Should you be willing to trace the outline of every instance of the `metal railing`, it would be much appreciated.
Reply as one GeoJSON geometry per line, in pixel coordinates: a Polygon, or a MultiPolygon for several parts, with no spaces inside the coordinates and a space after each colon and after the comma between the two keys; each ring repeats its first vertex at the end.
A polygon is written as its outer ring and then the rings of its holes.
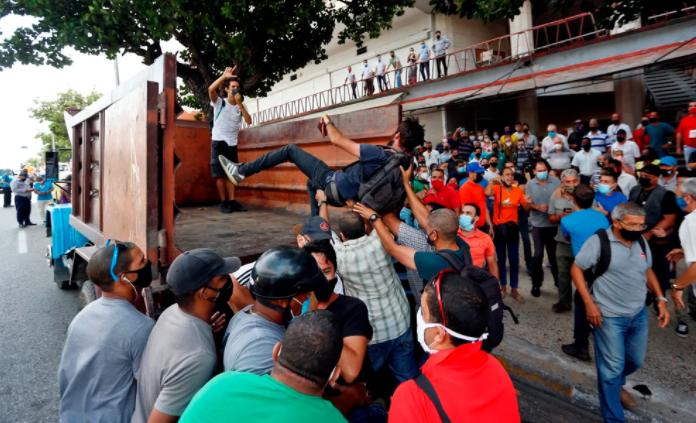
{"type": "MultiPolygon", "coordinates": [[[[578,44],[608,36],[610,31],[598,28],[591,12],[578,15],[541,25],[486,41],[436,57],[431,56],[428,60],[408,62],[399,69],[392,69],[382,74],[369,77],[362,77],[362,67],[355,70],[357,82],[345,84],[256,112],[252,114],[252,125],[289,117],[353,100],[448,76],[458,75],[485,67],[523,60],[537,54],[541,54],[558,49],[568,48],[578,44]]],[[[681,10],[654,16],[645,24],[649,25],[680,16],[693,14],[693,7],[686,7],[681,10]]],[[[413,51],[418,55],[416,46],[413,51]]],[[[369,69],[374,70],[372,64],[369,69]]]]}

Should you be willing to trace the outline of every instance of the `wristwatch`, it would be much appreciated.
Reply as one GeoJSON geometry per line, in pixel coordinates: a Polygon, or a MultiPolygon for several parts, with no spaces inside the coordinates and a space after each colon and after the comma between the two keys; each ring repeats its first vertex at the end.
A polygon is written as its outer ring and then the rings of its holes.
{"type": "Polygon", "coordinates": [[[676,283],[672,283],[671,286],[672,289],[676,291],[682,291],[685,289],[683,288],[679,288],[677,284],[676,283]]]}
{"type": "Polygon", "coordinates": [[[668,302],[667,298],[663,297],[658,297],[655,299],[659,301],[661,300],[665,302],[665,303],[669,303],[668,302]]]}
{"type": "Polygon", "coordinates": [[[370,216],[370,220],[371,222],[375,222],[377,219],[381,219],[381,216],[377,214],[374,214],[370,216]]]}
{"type": "Polygon", "coordinates": [[[328,204],[327,201],[322,201],[324,200],[318,202],[318,206],[319,208],[323,205],[328,204]]]}
{"type": "Polygon", "coordinates": [[[325,123],[326,126],[330,125],[334,125],[335,126],[333,122],[331,121],[327,121],[329,122],[325,122],[325,123]]]}

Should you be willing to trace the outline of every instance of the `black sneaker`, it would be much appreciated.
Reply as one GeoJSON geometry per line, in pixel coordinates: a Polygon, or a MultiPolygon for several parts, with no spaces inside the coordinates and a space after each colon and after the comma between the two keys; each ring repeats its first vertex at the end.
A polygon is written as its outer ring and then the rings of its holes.
{"type": "Polygon", "coordinates": [[[694,320],[696,323],[696,311],[693,311],[689,313],[688,314],[692,320],[694,320]]]}
{"type": "Polygon", "coordinates": [[[685,338],[688,336],[688,326],[685,322],[680,320],[677,324],[675,331],[676,335],[680,337],[685,338]]]}
{"type": "Polygon", "coordinates": [[[567,354],[580,360],[585,361],[591,361],[591,358],[589,354],[589,351],[580,349],[575,343],[571,343],[573,344],[568,344],[562,345],[562,351],[567,354]]]}
{"type": "Polygon", "coordinates": [[[541,293],[540,292],[540,287],[538,286],[533,286],[531,291],[531,295],[534,297],[540,297],[541,293]]]}
{"type": "Polygon", "coordinates": [[[27,225],[25,224],[21,224],[20,223],[19,228],[26,228],[27,225]]]}
{"type": "Polygon", "coordinates": [[[220,212],[223,213],[227,214],[228,213],[232,213],[232,209],[231,209],[228,201],[223,201],[221,204],[220,208],[220,212]]]}
{"type": "Polygon", "coordinates": [[[245,208],[239,203],[235,200],[232,200],[228,202],[230,210],[234,212],[245,212],[248,210],[245,208]]]}
{"type": "Polygon", "coordinates": [[[27,222],[25,226],[35,226],[38,224],[31,222],[27,222]]]}
{"type": "Polygon", "coordinates": [[[228,178],[234,185],[238,185],[244,178],[244,175],[239,174],[238,170],[239,164],[232,162],[221,154],[218,158],[228,178]]]}

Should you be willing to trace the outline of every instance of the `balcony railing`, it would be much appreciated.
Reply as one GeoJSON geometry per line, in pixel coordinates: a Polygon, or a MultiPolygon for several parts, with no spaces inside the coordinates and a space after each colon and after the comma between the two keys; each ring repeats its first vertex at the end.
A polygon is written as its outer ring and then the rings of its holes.
{"type": "MultiPolygon", "coordinates": [[[[524,60],[534,55],[571,47],[589,41],[609,36],[607,29],[598,29],[592,13],[584,13],[503,36],[422,61],[402,63],[403,68],[390,70],[385,73],[342,85],[256,112],[252,114],[252,125],[273,121],[385,92],[390,90],[422,83],[443,77],[457,75],[485,67],[524,60]]],[[[694,8],[685,5],[684,9],[650,17],[643,25],[650,25],[694,13],[694,8]]],[[[362,74],[361,69],[356,69],[356,77],[362,74]]],[[[414,46],[416,56],[418,47],[414,46]]]]}

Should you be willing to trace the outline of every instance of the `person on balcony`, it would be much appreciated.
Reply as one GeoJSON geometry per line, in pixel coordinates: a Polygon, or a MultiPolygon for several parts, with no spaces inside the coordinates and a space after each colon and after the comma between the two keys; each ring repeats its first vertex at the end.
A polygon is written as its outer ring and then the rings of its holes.
{"type": "Polygon", "coordinates": [[[391,58],[388,66],[387,67],[387,71],[391,66],[395,71],[395,80],[396,80],[395,84],[396,88],[402,88],[402,83],[401,79],[402,69],[401,71],[402,66],[399,57],[395,55],[394,51],[391,51],[390,54],[391,58]]]}
{"type": "Polygon", "coordinates": [[[252,123],[252,119],[244,105],[239,77],[233,76],[236,68],[227,68],[222,76],[217,79],[209,88],[209,95],[213,109],[212,132],[211,165],[212,175],[216,182],[221,202],[220,213],[245,212],[245,208],[235,200],[235,186],[226,180],[224,172],[218,161],[218,156],[223,156],[232,161],[238,161],[238,152],[237,147],[239,131],[244,120],[248,125],[252,123]]]}
{"type": "Polygon", "coordinates": [[[430,77],[429,68],[430,64],[430,60],[432,56],[432,52],[431,51],[426,44],[424,39],[421,43],[418,62],[419,62],[420,66],[419,65],[422,81],[427,81],[430,77]]]}
{"type": "Polygon", "coordinates": [[[363,81],[363,90],[366,96],[372,95],[374,92],[374,75],[373,70],[368,66],[367,58],[363,62],[362,78],[361,81],[363,81]]]}
{"type": "Polygon", "coordinates": [[[408,84],[411,85],[417,83],[417,69],[416,65],[417,61],[417,57],[415,53],[413,48],[411,48],[408,56],[407,61],[409,65],[408,74],[408,84]]]}
{"type": "Polygon", "coordinates": [[[437,30],[435,33],[436,39],[433,45],[433,52],[436,59],[436,63],[438,78],[442,77],[441,70],[441,66],[443,69],[444,76],[447,76],[446,49],[451,46],[451,41],[446,38],[442,36],[441,31],[437,30]]]}
{"type": "MultiPolygon", "coordinates": [[[[320,124],[325,126],[329,138],[334,145],[359,158],[360,166],[349,166],[344,170],[334,171],[327,164],[293,144],[288,145],[268,153],[251,162],[242,164],[233,162],[224,156],[219,157],[222,166],[232,183],[237,185],[245,178],[287,162],[293,163],[308,177],[307,188],[312,217],[319,214],[319,205],[315,199],[317,190],[324,190],[330,196],[329,204],[343,204],[356,200],[361,181],[368,180],[378,168],[384,164],[394,152],[371,144],[359,144],[343,136],[327,114],[320,119],[320,124]]],[[[387,145],[410,155],[413,149],[424,143],[424,130],[417,118],[406,118],[399,125],[396,131],[387,145]]]]}
{"type": "Polygon", "coordinates": [[[381,55],[377,54],[377,62],[374,67],[374,71],[377,76],[378,85],[379,87],[380,93],[386,91],[388,88],[386,79],[385,75],[386,69],[386,65],[382,60],[381,55]]]}
{"type": "Polygon", "coordinates": [[[357,85],[357,79],[354,72],[353,73],[352,68],[353,67],[349,66],[348,69],[344,84],[350,83],[352,89],[353,99],[357,99],[357,95],[356,91],[357,85]]]}

